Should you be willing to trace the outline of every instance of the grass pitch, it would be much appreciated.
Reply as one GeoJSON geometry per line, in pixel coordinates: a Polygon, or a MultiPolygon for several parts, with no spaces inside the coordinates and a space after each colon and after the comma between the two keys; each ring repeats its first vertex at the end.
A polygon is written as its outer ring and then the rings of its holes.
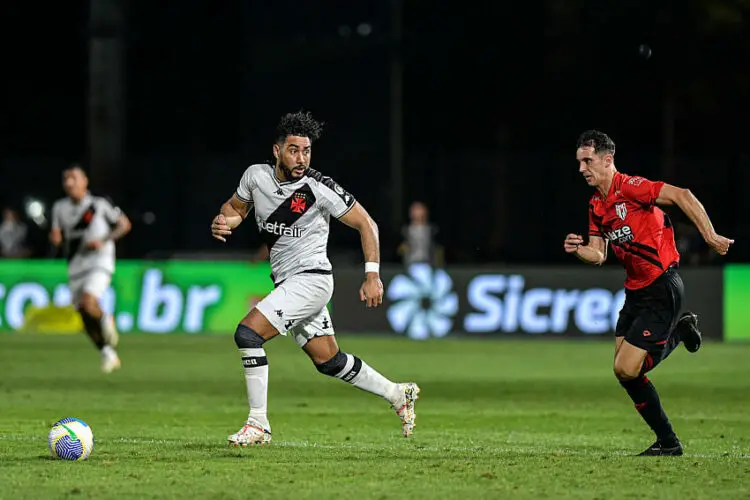
{"type": "Polygon", "coordinates": [[[122,370],[106,377],[98,371],[98,355],[84,336],[0,336],[0,499],[43,498],[194,498],[209,499],[354,497],[358,498],[548,498],[552,499],[679,498],[750,498],[750,345],[708,344],[695,356],[681,348],[651,375],[687,453],[679,458],[632,458],[654,439],[611,373],[613,343],[557,340],[501,341],[450,340],[418,342],[391,338],[365,338],[343,335],[338,338],[344,350],[354,353],[394,380],[419,382],[422,390],[415,433],[408,441],[400,436],[399,421],[383,400],[320,374],[290,339],[278,338],[267,344],[270,367],[269,415],[275,436],[271,446],[243,449],[227,447],[226,436],[241,427],[247,414],[243,372],[231,336],[125,336],[121,343],[122,370]],[[45,440],[50,424],[66,416],[80,417],[92,427],[97,444],[88,462],[72,463],[52,460],[45,440]]]}

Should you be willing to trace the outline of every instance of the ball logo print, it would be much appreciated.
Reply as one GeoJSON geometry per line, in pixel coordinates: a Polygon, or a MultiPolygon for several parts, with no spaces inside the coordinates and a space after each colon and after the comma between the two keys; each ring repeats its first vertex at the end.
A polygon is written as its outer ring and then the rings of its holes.
{"type": "Polygon", "coordinates": [[[433,269],[429,264],[412,264],[408,270],[408,275],[398,275],[391,280],[386,294],[388,299],[393,302],[387,312],[388,321],[394,330],[416,340],[422,340],[431,337],[444,337],[450,332],[453,325],[453,316],[458,312],[458,297],[452,290],[453,283],[449,275],[443,269],[433,269]]]}
{"type": "Polygon", "coordinates": [[[93,434],[90,427],[82,420],[75,418],[65,418],[56,422],[52,427],[48,435],[48,444],[53,457],[56,458],[69,461],[77,461],[86,460],[92,452],[94,445],[94,441],[93,434]]]}

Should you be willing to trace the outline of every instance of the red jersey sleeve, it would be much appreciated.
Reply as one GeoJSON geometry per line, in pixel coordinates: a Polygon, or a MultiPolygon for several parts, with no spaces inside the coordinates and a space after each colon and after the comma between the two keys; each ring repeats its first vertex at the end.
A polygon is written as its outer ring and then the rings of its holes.
{"type": "Polygon", "coordinates": [[[594,205],[590,202],[589,209],[589,236],[604,237],[601,229],[602,218],[596,215],[594,211],[594,205]]]}
{"type": "Polygon", "coordinates": [[[622,183],[620,190],[624,197],[641,204],[650,206],[654,205],[665,182],[659,181],[654,182],[642,177],[631,177],[622,183]]]}

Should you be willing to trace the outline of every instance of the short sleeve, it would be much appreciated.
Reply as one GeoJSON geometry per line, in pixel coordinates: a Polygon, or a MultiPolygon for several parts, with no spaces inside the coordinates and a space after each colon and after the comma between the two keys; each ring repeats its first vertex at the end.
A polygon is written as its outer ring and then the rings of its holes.
{"type": "Polygon", "coordinates": [[[596,215],[593,203],[590,203],[589,208],[589,236],[604,237],[601,229],[602,217],[596,215]]]}
{"type": "Polygon", "coordinates": [[[60,203],[56,201],[53,205],[51,212],[51,227],[54,229],[61,229],[61,213],[60,215],[61,210],[60,203]]]}
{"type": "Polygon", "coordinates": [[[116,224],[118,220],[123,214],[122,210],[110,200],[105,198],[102,198],[99,205],[105,218],[109,224],[116,224]]]}
{"type": "Polygon", "coordinates": [[[253,203],[252,192],[255,186],[254,175],[253,176],[254,171],[253,166],[249,166],[246,170],[241,178],[236,191],[237,198],[244,202],[249,204],[253,203]]]}
{"type": "Polygon", "coordinates": [[[633,201],[643,205],[647,205],[651,206],[655,204],[665,182],[654,182],[642,177],[631,177],[623,183],[620,189],[623,196],[633,201]]]}
{"type": "Polygon", "coordinates": [[[341,218],[353,207],[356,201],[354,197],[331,178],[323,176],[319,181],[320,189],[320,193],[323,199],[321,201],[323,206],[334,218],[341,218]]]}

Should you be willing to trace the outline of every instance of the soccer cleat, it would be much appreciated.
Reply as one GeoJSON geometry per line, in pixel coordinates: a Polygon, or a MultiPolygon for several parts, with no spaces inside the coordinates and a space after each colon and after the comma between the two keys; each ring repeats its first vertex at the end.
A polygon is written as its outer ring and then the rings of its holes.
{"type": "Polygon", "coordinates": [[[101,367],[102,372],[106,373],[110,373],[115,370],[119,369],[121,366],[121,362],[117,353],[113,350],[110,352],[102,352],[101,367]]]}
{"type": "Polygon", "coordinates": [[[101,323],[103,339],[104,339],[106,345],[113,347],[117,347],[119,340],[119,335],[116,328],[114,319],[112,315],[108,315],[103,318],[101,323]]]}
{"type": "Polygon", "coordinates": [[[678,321],[678,325],[680,338],[688,352],[695,353],[700,349],[702,342],[702,335],[698,328],[698,319],[696,314],[688,311],[683,314],[678,321]]]}
{"type": "Polygon", "coordinates": [[[670,446],[664,446],[664,444],[659,441],[657,441],[647,449],[637,456],[683,456],[683,447],[679,441],[675,441],[676,445],[670,446]]]}
{"type": "Polygon", "coordinates": [[[246,447],[249,445],[263,445],[271,442],[272,437],[270,429],[264,429],[258,422],[251,418],[237,433],[228,436],[228,442],[232,445],[246,447]]]}
{"type": "Polygon", "coordinates": [[[413,432],[415,425],[416,414],[414,409],[416,400],[419,399],[420,388],[414,383],[404,383],[399,385],[399,389],[403,391],[403,398],[401,398],[392,406],[401,420],[402,424],[402,434],[407,439],[413,432]]]}

